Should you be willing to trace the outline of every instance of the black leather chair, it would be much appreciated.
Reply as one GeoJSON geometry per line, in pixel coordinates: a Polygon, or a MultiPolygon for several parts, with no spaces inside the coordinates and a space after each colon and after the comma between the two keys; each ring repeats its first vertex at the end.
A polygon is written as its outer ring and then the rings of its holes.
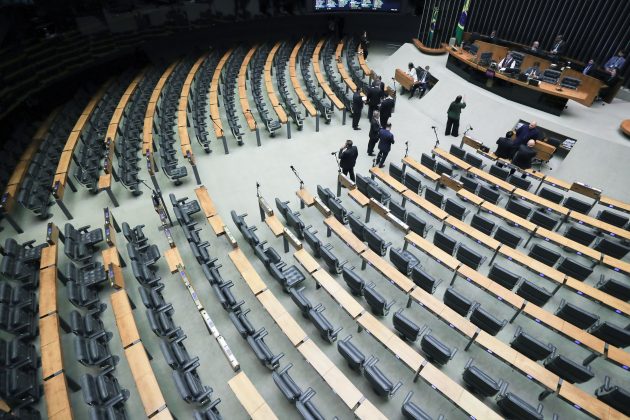
{"type": "Polygon", "coordinates": [[[495,232],[494,238],[503,244],[515,249],[519,246],[522,241],[521,237],[504,228],[500,225],[495,232]]]}
{"type": "Polygon", "coordinates": [[[196,370],[199,366],[198,362],[189,366],[185,369],[179,370],[174,370],[172,373],[176,387],[182,399],[190,404],[203,405],[210,401],[211,395],[214,389],[203,384],[196,370]]]}
{"type": "Polygon", "coordinates": [[[425,196],[426,200],[438,207],[441,208],[444,201],[444,195],[441,193],[433,189],[429,188],[425,189],[425,196]]]}
{"type": "MultiPolygon", "coordinates": [[[[317,231],[310,230],[308,227],[304,231],[304,237],[305,241],[311,249],[315,258],[320,258],[321,256],[320,249],[322,245],[321,241],[316,236],[317,231]]],[[[349,217],[350,223],[351,221],[349,217]]]]}
{"type": "Polygon", "coordinates": [[[469,212],[466,208],[460,205],[456,202],[450,198],[447,198],[445,202],[444,209],[447,213],[456,218],[460,220],[464,220],[469,212]]]}
{"type": "Polygon", "coordinates": [[[569,226],[564,233],[564,237],[571,240],[579,243],[585,246],[590,246],[597,237],[597,234],[590,230],[583,228],[575,226],[569,226]]]}
{"type": "Polygon", "coordinates": [[[348,335],[345,339],[337,341],[337,347],[338,351],[344,358],[347,362],[350,367],[355,370],[360,372],[363,368],[366,358],[362,352],[351,342],[352,335],[348,335]]]}
{"type": "Polygon", "coordinates": [[[561,75],[561,71],[551,69],[547,69],[543,71],[542,77],[542,81],[548,83],[553,84],[553,85],[557,84],[559,79],[561,75]]]}
{"type": "Polygon", "coordinates": [[[254,352],[259,361],[270,370],[275,370],[279,365],[279,361],[284,356],[284,352],[277,355],[273,354],[263,339],[268,333],[265,328],[261,328],[253,334],[246,337],[248,343],[254,352]]]}
{"type": "Polygon", "coordinates": [[[533,223],[545,229],[552,231],[554,230],[558,222],[558,221],[543,211],[539,210],[535,210],[532,214],[529,220],[533,223]]]}
{"type": "Polygon", "coordinates": [[[37,299],[34,292],[20,285],[16,285],[13,288],[7,281],[0,281],[0,302],[5,303],[14,308],[21,309],[31,313],[37,312],[38,306],[37,299]]]}
{"type": "Polygon", "coordinates": [[[8,341],[0,339],[0,365],[4,369],[9,369],[18,368],[24,371],[36,371],[39,365],[39,357],[34,345],[25,342],[17,338],[13,338],[12,340],[8,341]]]}
{"type": "Polygon", "coordinates": [[[473,179],[469,177],[462,175],[459,180],[462,184],[464,189],[472,193],[472,194],[476,194],[477,190],[479,187],[479,183],[473,179]]]}
{"type": "Polygon", "coordinates": [[[513,174],[509,176],[508,181],[511,184],[523,190],[528,191],[531,186],[531,181],[527,179],[519,177],[514,174],[513,174]]]}
{"type": "Polygon", "coordinates": [[[302,395],[302,391],[289,374],[288,371],[292,368],[293,364],[289,362],[284,368],[279,371],[272,372],[272,377],[276,385],[287,399],[291,402],[295,402],[302,395]]]}
{"type": "Polygon", "coordinates": [[[473,357],[467,361],[462,377],[468,389],[475,394],[480,396],[483,398],[496,396],[504,382],[502,380],[496,381],[493,379],[486,373],[478,367],[473,365],[473,357]]]}
{"type": "Polygon", "coordinates": [[[341,262],[339,260],[331,251],[332,245],[330,244],[326,244],[328,245],[320,247],[320,251],[322,258],[326,264],[328,270],[331,274],[336,275],[341,274],[343,266],[347,261],[341,262]]]}
{"type": "Polygon", "coordinates": [[[414,343],[417,339],[422,329],[414,322],[402,314],[402,308],[394,313],[393,318],[393,323],[394,327],[399,334],[401,338],[414,343]]]}
{"type": "Polygon", "coordinates": [[[283,201],[276,197],[275,200],[276,207],[281,214],[285,219],[288,212],[292,212],[288,206],[289,201],[283,201]]]}
{"type": "Polygon", "coordinates": [[[193,416],[193,420],[222,420],[222,417],[219,412],[217,406],[222,400],[218,398],[210,403],[205,405],[202,409],[194,411],[193,416]]]}
{"type": "Polygon", "coordinates": [[[431,334],[431,330],[429,328],[421,338],[421,348],[427,357],[431,362],[441,366],[446,365],[455,355],[458,349],[451,349],[431,334]]]}
{"type": "Polygon", "coordinates": [[[146,308],[157,309],[167,304],[163,296],[162,292],[164,288],[164,284],[161,283],[151,288],[139,287],[138,289],[141,299],[143,303],[146,308]]]}
{"type": "Polygon", "coordinates": [[[488,274],[489,278],[497,283],[510,290],[514,288],[519,281],[521,277],[513,273],[497,264],[494,264],[491,268],[488,274]]]}
{"type": "Polygon", "coordinates": [[[269,264],[268,270],[272,275],[282,286],[285,293],[289,293],[290,289],[299,285],[305,280],[305,277],[296,265],[292,265],[288,266],[285,262],[280,262],[269,264]]]}
{"type": "Polygon", "coordinates": [[[626,246],[614,241],[610,240],[606,238],[599,238],[594,245],[594,249],[598,251],[617,259],[623,259],[630,251],[630,247],[626,246]]]}
{"type": "Polygon", "coordinates": [[[546,187],[543,187],[538,193],[539,196],[554,203],[559,204],[564,200],[564,195],[561,194],[557,192],[546,187]]]}
{"type": "Polygon", "coordinates": [[[406,222],[407,216],[407,211],[403,205],[399,204],[392,200],[390,200],[389,205],[389,209],[392,215],[393,215],[398,219],[403,222],[406,222]]]}
{"type": "Polygon", "coordinates": [[[487,259],[483,256],[469,248],[461,243],[456,252],[456,258],[461,262],[467,266],[477,270],[482,263],[487,259]]]}
{"type": "Polygon", "coordinates": [[[351,292],[355,296],[363,296],[365,286],[365,282],[362,277],[351,268],[344,266],[342,272],[343,278],[351,292]]]}
{"type": "Polygon", "coordinates": [[[381,187],[374,181],[371,181],[368,186],[368,198],[372,198],[386,206],[387,206],[391,198],[390,193],[385,190],[381,187]]]}
{"type": "Polygon", "coordinates": [[[577,199],[573,197],[567,197],[564,202],[563,206],[571,210],[584,214],[588,214],[592,206],[590,203],[577,199]]]}
{"type": "Polygon", "coordinates": [[[490,313],[484,309],[477,302],[473,308],[470,317],[470,321],[484,331],[493,336],[497,335],[507,323],[507,320],[500,320],[490,313]]]}
{"type": "Polygon", "coordinates": [[[530,248],[529,256],[551,267],[555,265],[560,258],[560,253],[549,249],[539,244],[535,244],[530,248]]]}
{"type": "Polygon", "coordinates": [[[405,175],[404,180],[404,185],[412,191],[417,194],[421,194],[423,188],[421,180],[415,175],[409,172],[408,171],[405,175]]]}
{"type": "Polygon", "coordinates": [[[434,158],[429,155],[425,153],[421,154],[421,159],[420,163],[431,170],[435,170],[436,162],[434,158]]]}
{"type": "Polygon", "coordinates": [[[466,151],[463,149],[455,145],[451,145],[449,151],[449,153],[458,158],[462,160],[464,160],[466,155],[466,151]]]}
{"type": "Polygon", "coordinates": [[[481,198],[495,205],[499,204],[498,203],[501,199],[500,193],[499,192],[487,187],[484,185],[480,185],[477,195],[481,198]]]}
{"type": "Polygon", "coordinates": [[[510,175],[509,170],[499,166],[495,164],[494,164],[490,166],[489,173],[497,178],[501,180],[506,181],[510,175]]]}
{"type": "Polygon", "coordinates": [[[512,213],[524,219],[527,219],[532,211],[531,207],[519,201],[514,199],[510,199],[507,204],[505,208],[512,213]]]}
{"type": "Polygon", "coordinates": [[[308,317],[318,330],[322,338],[328,342],[332,343],[337,340],[338,334],[342,327],[334,328],[333,324],[322,314],[325,308],[321,303],[309,309],[307,312],[308,317]]]}
{"type": "Polygon", "coordinates": [[[475,302],[468,299],[462,294],[457,291],[452,287],[449,287],[446,291],[444,295],[444,303],[456,312],[465,318],[471,310],[475,302]]]}
{"type": "MultiPolygon", "coordinates": [[[[411,397],[413,396],[413,391],[410,391],[406,396],[401,407],[401,412],[404,418],[410,420],[432,420],[432,417],[430,416],[418,406],[418,405],[411,401],[411,397]]],[[[444,420],[444,416],[440,414],[436,420],[444,420]]]]}
{"type": "Polygon", "coordinates": [[[243,309],[244,301],[232,307],[228,315],[230,319],[236,328],[238,332],[242,338],[247,338],[247,336],[255,334],[256,330],[252,324],[247,317],[247,315],[250,311],[249,307],[248,309],[243,309]]]}
{"type": "Polygon", "coordinates": [[[625,228],[628,223],[630,219],[629,217],[613,212],[607,209],[605,209],[597,213],[596,218],[601,221],[616,226],[620,228],[625,228]]]}
{"type": "Polygon", "coordinates": [[[394,299],[388,303],[386,299],[382,295],[376,291],[374,283],[371,283],[364,288],[364,297],[371,309],[372,313],[378,316],[384,316],[388,314],[390,309],[396,301],[394,299]]]}
{"type": "Polygon", "coordinates": [[[135,278],[145,287],[153,287],[159,284],[161,279],[157,274],[157,270],[153,268],[147,266],[135,260],[131,260],[130,264],[135,278]]]}
{"type": "Polygon", "coordinates": [[[389,167],[389,173],[393,178],[399,182],[403,182],[404,175],[403,170],[400,166],[390,162],[389,167]]]}
{"type": "Polygon", "coordinates": [[[92,288],[71,281],[66,282],[66,290],[68,299],[71,303],[77,307],[82,308],[86,308],[88,309],[93,307],[100,303],[98,291],[92,288]]]}
{"type": "Polygon", "coordinates": [[[425,238],[427,234],[432,228],[432,226],[426,225],[428,224],[413,212],[409,212],[407,216],[407,223],[411,231],[425,238]]]}
{"type": "MultiPolygon", "coordinates": [[[[70,327],[72,332],[76,335],[88,338],[93,338],[102,333],[106,332],[104,325],[99,315],[104,311],[106,304],[102,304],[98,307],[89,311],[84,315],[77,311],[72,311],[70,314],[70,327]]],[[[106,333],[105,341],[109,341],[111,339],[112,333],[106,333]]]]}
{"type": "Polygon", "coordinates": [[[436,246],[444,251],[450,255],[454,255],[453,254],[457,245],[457,241],[449,237],[449,236],[438,230],[436,230],[434,234],[433,242],[436,246]]]}
{"type": "Polygon", "coordinates": [[[379,359],[373,356],[364,363],[363,373],[375,392],[379,395],[388,398],[394,395],[402,385],[401,381],[395,384],[389,379],[383,373],[376,365],[379,359]]]}
{"type": "Polygon", "coordinates": [[[296,409],[303,419],[316,420],[325,420],[325,418],[317,408],[311,400],[317,394],[313,389],[309,387],[306,391],[305,390],[296,402],[296,409]]]}
{"type": "Polygon", "coordinates": [[[582,329],[587,329],[597,322],[599,320],[599,316],[586,311],[577,306],[567,302],[563,298],[555,314],[565,320],[582,329]]]}
{"type": "Polygon", "coordinates": [[[36,371],[24,371],[18,368],[4,369],[0,369],[0,394],[5,402],[10,405],[20,405],[27,401],[31,401],[35,403],[39,401],[43,393],[43,388],[41,385],[36,371]]]}
{"type": "Polygon", "coordinates": [[[605,376],[604,384],[595,391],[595,395],[597,398],[625,415],[630,416],[630,393],[628,390],[615,386],[611,385],[611,381],[609,376],[605,376]]]}
{"type": "Polygon", "coordinates": [[[93,262],[79,268],[69,261],[65,275],[59,270],[59,277],[65,284],[69,279],[76,283],[89,287],[101,287],[107,280],[105,269],[101,263],[93,262]]]}
{"type": "Polygon", "coordinates": [[[169,337],[176,333],[177,327],[172,318],[174,311],[172,304],[169,304],[158,309],[146,309],[147,318],[151,329],[158,337],[169,337]]]}
{"type": "Polygon", "coordinates": [[[607,322],[598,323],[587,330],[593,335],[616,347],[623,348],[630,346],[630,330],[626,327],[625,329],[606,321],[607,322]]]}
{"type": "Polygon", "coordinates": [[[497,398],[497,404],[504,415],[508,418],[527,420],[544,420],[543,411],[543,405],[539,403],[537,407],[534,407],[519,397],[512,393],[507,391],[508,384],[506,382],[502,387],[497,398]]]}
{"type": "Polygon", "coordinates": [[[413,268],[419,264],[419,260],[412,254],[408,251],[402,249],[390,248],[389,252],[390,260],[395,267],[403,274],[407,276],[410,276],[413,268]]]}
{"type": "Polygon", "coordinates": [[[440,175],[445,174],[451,176],[452,176],[453,172],[452,168],[439,161],[438,160],[435,170],[436,173],[440,175]]]}
{"type": "Polygon", "coordinates": [[[76,359],[82,364],[86,366],[98,367],[107,366],[116,366],[119,360],[118,356],[113,356],[110,351],[107,342],[103,342],[99,336],[92,338],[86,338],[79,336],[74,336],[74,346],[76,359]]]}
{"type": "Polygon", "coordinates": [[[425,272],[419,264],[414,266],[411,273],[411,277],[415,284],[427,292],[433,294],[442,280],[435,279],[434,277],[425,272]]]}
{"type": "Polygon", "coordinates": [[[121,387],[116,377],[112,373],[115,367],[111,366],[94,376],[87,373],[81,377],[81,388],[83,395],[84,402],[89,405],[104,408],[114,407],[117,408],[122,408],[125,402],[130,396],[129,391],[121,387]]]}
{"type": "Polygon", "coordinates": [[[484,165],[482,159],[478,157],[471,153],[467,153],[466,156],[465,161],[475,167],[479,169],[484,169],[482,168],[486,166],[484,165]]]}
{"type": "Polygon", "coordinates": [[[185,370],[186,369],[199,361],[199,357],[191,357],[186,348],[183,342],[187,337],[179,327],[176,332],[170,337],[165,339],[160,342],[160,348],[167,364],[173,369],[185,370]]]}
{"type": "Polygon", "coordinates": [[[487,235],[491,236],[495,227],[495,223],[492,221],[482,216],[475,214],[471,220],[471,226],[476,229],[487,235]]]}
{"type": "Polygon", "coordinates": [[[549,343],[546,344],[534,337],[524,332],[524,331],[519,325],[510,343],[510,346],[528,358],[535,361],[543,360],[550,356],[555,351],[555,347],[549,343]]]}
{"type": "Polygon", "coordinates": [[[604,275],[602,274],[596,286],[598,289],[603,291],[624,301],[630,301],[630,286],[620,281],[610,278],[606,279],[604,275]]]}
{"type": "Polygon", "coordinates": [[[575,362],[562,355],[557,355],[553,354],[544,362],[544,366],[551,372],[556,374],[569,383],[583,383],[587,382],[594,377],[594,374],[589,366],[584,366],[581,364],[575,362]]]}
{"type": "MultiPolygon", "coordinates": [[[[329,188],[325,188],[318,184],[317,189],[317,193],[319,197],[327,207],[330,199],[335,199],[336,197],[329,188]]],[[[357,187],[361,188],[359,185],[360,181],[358,181],[358,179],[365,180],[364,179],[361,175],[357,174],[357,187]]],[[[367,184],[366,187],[365,192],[361,191],[362,193],[367,194],[367,184]]]]}
{"type": "Polygon", "coordinates": [[[364,238],[369,248],[376,253],[381,256],[385,256],[387,253],[387,249],[391,246],[391,242],[385,242],[381,236],[376,233],[375,229],[365,228],[364,231],[364,238]]]}
{"type": "Polygon", "coordinates": [[[580,281],[584,281],[592,274],[593,270],[592,268],[578,262],[569,258],[565,257],[561,261],[557,268],[557,270],[563,273],[580,281]]]}
{"type": "Polygon", "coordinates": [[[525,299],[530,302],[538,306],[543,307],[551,298],[553,296],[552,293],[547,290],[543,287],[535,284],[528,280],[524,280],[520,285],[517,290],[517,294],[525,299]]]}
{"type": "Polygon", "coordinates": [[[292,288],[289,292],[290,297],[299,309],[301,313],[304,318],[308,318],[309,312],[313,307],[313,306],[309,299],[305,296],[303,292],[306,287],[301,287],[299,288],[292,288]]]}
{"type": "Polygon", "coordinates": [[[338,221],[344,225],[348,223],[348,211],[342,206],[341,202],[336,199],[330,199],[328,205],[332,213],[338,221]]]}
{"type": "Polygon", "coordinates": [[[103,232],[101,228],[97,228],[89,231],[90,226],[89,225],[81,227],[76,230],[71,223],[67,223],[64,227],[64,238],[71,238],[87,247],[93,247],[103,241],[103,232]]]}
{"type": "Polygon", "coordinates": [[[364,231],[366,228],[366,226],[357,215],[348,215],[348,220],[350,228],[354,235],[361,241],[365,241],[364,231]]]}

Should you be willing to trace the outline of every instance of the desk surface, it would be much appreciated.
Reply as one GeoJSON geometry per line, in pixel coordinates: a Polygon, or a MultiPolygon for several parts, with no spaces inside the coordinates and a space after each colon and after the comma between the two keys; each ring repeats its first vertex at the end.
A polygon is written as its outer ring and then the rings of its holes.
{"type": "Polygon", "coordinates": [[[177,272],[178,270],[177,266],[180,265],[184,268],[184,263],[178,250],[175,246],[174,248],[170,248],[164,252],[164,256],[166,260],[170,272],[173,273],[177,272]]]}
{"type": "Polygon", "coordinates": [[[272,420],[277,418],[253,384],[242,370],[238,374],[228,381],[228,384],[236,396],[243,407],[251,417],[251,418],[256,420],[258,419],[263,420],[268,419],[272,420]],[[264,417],[260,415],[264,412],[260,411],[257,415],[258,411],[262,406],[266,406],[264,417]]]}
{"type": "Polygon", "coordinates": [[[158,383],[155,376],[143,345],[140,341],[124,350],[130,369],[139,393],[147,416],[150,416],[163,408],[166,404],[158,383]]]}
{"type": "Polygon", "coordinates": [[[67,382],[64,374],[62,373],[44,382],[44,391],[48,417],[50,419],[67,419],[71,420],[73,418],[69,395],[67,382]]]}
{"type": "Polygon", "coordinates": [[[42,249],[41,253],[40,266],[40,270],[51,266],[56,266],[57,262],[58,254],[57,244],[54,244],[42,249]]]}
{"type": "Polygon", "coordinates": [[[329,228],[347,245],[352,249],[355,253],[360,254],[368,248],[366,244],[360,240],[349,230],[342,225],[335,217],[331,216],[332,217],[328,217],[324,220],[324,224],[329,228]]]}
{"type": "Polygon", "coordinates": [[[277,299],[269,289],[257,295],[257,297],[260,302],[294,346],[295,346],[307,339],[307,334],[287,311],[281,303],[277,299]]]}
{"type": "Polygon", "coordinates": [[[412,280],[405,276],[383,258],[378,255],[371,250],[368,249],[359,255],[372,267],[406,293],[409,293],[415,286],[412,280]]]}
{"type": "Polygon", "coordinates": [[[40,318],[57,312],[57,270],[56,266],[50,266],[41,270],[40,269],[39,278],[40,283],[39,290],[39,314],[40,318]]]}
{"type": "Polygon", "coordinates": [[[354,319],[365,311],[359,302],[349,293],[325,270],[318,270],[311,274],[313,277],[342,308],[354,319]]]}
{"type": "Polygon", "coordinates": [[[295,259],[299,262],[308,274],[310,274],[314,272],[320,268],[319,264],[308,252],[305,248],[301,248],[303,249],[297,251],[293,254],[295,259]]]}
{"type": "Polygon", "coordinates": [[[209,195],[206,187],[203,185],[195,189],[195,193],[199,202],[200,206],[204,212],[206,218],[209,218],[217,214],[217,211],[212,200],[209,195]]]}
{"type": "Polygon", "coordinates": [[[128,296],[125,290],[120,290],[111,294],[111,300],[116,322],[121,339],[122,347],[126,348],[140,341],[140,336],[137,328],[128,296]]]}
{"type": "Polygon", "coordinates": [[[63,355],[62,350],[58,315],[52,314],[39,320],[40,336],[40,347],[42,363],[42,377],[45,379],[50,377],[63,371],[63,355]]]}
{"type": "Polygon", "coordinates": [[[247,284],[255,295],[267,289],[267,287],[247,258],[239,248],[232,250],[228,255],[247,284]]]}

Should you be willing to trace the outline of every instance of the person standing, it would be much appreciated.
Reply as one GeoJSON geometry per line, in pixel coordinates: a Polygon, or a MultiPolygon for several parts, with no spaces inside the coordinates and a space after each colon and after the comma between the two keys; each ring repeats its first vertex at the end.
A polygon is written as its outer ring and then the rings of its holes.
{"type": "Polygon", "coordinates": [[[612,57],[604,64],[604,68],[607,73],[612,74],[612,70],[620,70],[624,66],[625,62],[625,56],[624,51],[619,51],[616,55],[612,57]]]}
{"type": "Polygon", "coordinates": [[[595,65],[595,63],[593,59],[590,59],[587,63],[582,72],[585,75],[589,75],[589,74],[595,65]]]}
{"type": "Polygon", "coordinates": [[[374,156],[374,148],[376,144],[379,140],[379,134],[381,127],[380,122],[379,124],[380,118],[380,113],[378,110],[373,113],[373,117],[370,121],[370,126],[368,146],[367,150],[368,156],[374,156]]]}
{"type": "Polygon", "coordinates": [[[550,54],[555,55],[559,55],[563,53],[565,49],[566,45],[566,43],[564,39],[563,40],[563,35],[559,34],[560,35],[557,35],[552,44],[552,48],[550,50],[550,54]]]}
{"type": "Polygon", "coordinates": [[[368,51],[369,41],[367,35],[367,30],[366,32],[365,30],[360,39],[360,44],[363,54],[364,59],[367,60],[368,56],[368,51]]]}
{"type": "Polygon", "coordinates": [[[450,105],[447,111],[447,121],[445,135],[451,135],[455,137],[458,137],[459,122],[461,110],[466,107],[465,100],[460,94],[450,105]]]}
{"type": "Polygon", "coordinates": [[[388,123],[393,111],[395,104],[394,98],[387,96],[381,103],[379,108],[380,112],[380,125],[383,127],[387,126],[388,123]]]}
{"type": "Polygon", "coordinates": [[[367,94],[368,114],[368,118],[371,122],[372,116],[374,112],[378,107],[381,99],[381,90],[379,86],[374,82],[371,87],[368,88],[367,94]]]}
{"type": "Polygon", "coordinates": [[[391,132],[391,123],[388,123],[386,127],[380,129],[379,134],[379,142],[378,146],[379,150],[375,163],[379,168],[383,168],[385,166],[384,163],[391,149],[391,145],[394,144],[394,136],[391,132]]]}
{"type": "Polygon", "coordinates": [[[363,107],[363,99],[360,93],[359,88],[353,93],[352,106],[352,126],[354,130],[360,130],[358,125],[363,107]]]}
{"type": "Polygon", "coordinates": [[[358,155],[358,150],[356,146],[354,146],[352,140],[348,139],[343,147],[339,151],[338,155],[340,162],[340,166],[343,174],[348,176],[355,183],[355,177],[354,168],[358,155]]]}

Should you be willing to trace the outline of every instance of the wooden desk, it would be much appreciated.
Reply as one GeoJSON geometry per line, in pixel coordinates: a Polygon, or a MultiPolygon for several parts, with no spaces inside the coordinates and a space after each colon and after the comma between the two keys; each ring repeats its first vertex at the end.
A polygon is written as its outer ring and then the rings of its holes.
{"type": "Polygon", "coordinates": [[[50,266],[40,271],[39,276],[40,285],[39,288],[39,317],[42,318],[48,315],[57,313],[57,270],[56,266],[50,266]]]}
{"type": "Polygon", "coordinates": [[[434,147],[432,153],[440,157],[445,160],[451,164],[456,166],[465,171],[468,171],[472,166],[472,165],[442,149],[439,147],[434,147]]]}
{"type": "Polygon", "coordinates": [[[439,263],[452,271],[457,271],[457,270],[461,264],[456,258],[444,251],[414,232],[410,232],[404,237],[405,241],[420,250],[439,263]]]}
{"type": "Polygon", "coordinates": [[[272,420],[277,418],[253,384],[246,375],[245,372],[241,371],[227,382],[243,407],[252,419],[257,420],[264,420],[268,419],[272,420]],[[262,417],[263,411],[257,412],[261,407],[266,407],[262,417]]]}
{"type": "Polygon", "coordinates": [[[73,419],[72,409],[71,407],[67,382],[64,374],[62,373],[44,382],[44,394],[46,402],[47,414],[49,419],[62,420],[69,420],[73,419]]]}
{"type": "Polygon", "coordinates": [[[504,208],[500,207],[489,202],[484,201],[481,206],[481,208],[492,214],[496,215],[502,219],[509,221],[513,223],[518,227],[520,227],[529,233],[533,232],[537,227],[537,225],[512,213],[504,208]]]}
{"type": "Polygon", "coordinates": [[[628,213],[630,213],[630,204],[613,198],[608,196],[602,195],[599,200],[599,204],[610,208],[628,213]]]}
{"type": "Polygon", "coordinates": [[[204,212],[206,218],[214,217],[217,213],[216,208],[212,200],[209,195],[206,187],[203,185],[195,189],[195,193],[199,202],[200,206],[204,212]]]}
{"type": "Polygon", "coordinates": [[[389,419],[381,413],[369,400],[365,399],[359,405],[354,412],[355,416],[360,419],[371,420],[384,420],[389,419]]]}
{"type": "Polygon", "coordinates": [[[594,417],[601,419],[621,419],[626,417],[616,410],[583,391],[576,386],[565,381],[560,386],[559,397],[568,401],[581,411],[584,411],[594,417]]]}
{"type": "Polygon", "coordinates": [[[370,172],[371,174],[387,184],[391,188],[399,194],[403,194],[408,188],[404,185],[395,179],[390,175],[386,173],[380,168],[376,167],[371,167],[370,172]]]}
{"type": "Polygon", "coordinates": [[[267,289],[266,285],[255,270],[246,257],[239,248],[233,250],[228,254],[230,258],[242,277],[256,296],[267,289]]]}
{"type": "Polygon", "coordinates": [[[121,266],[120,262],[119,255],[117,248],[115,246],[113,247],[107,248],[102,251],[103,265],[107,268],[111,264],[115,265],[120,267],[121,266]]]}
{"type": "Polygon", "coordinates": [[[585,224],[591,226],[604,232],[614,237],[622,238],[626,240],[630,240],[630,231],[616,227],[616,226],[600,221],[590,216],[579,213],[575,211],[571,211],[569,214],[569,219],[573,220],[580,224],[585,224]]]}
{"type": "Polygon", "coordinates": [[[166,407],[166,403],[162,394],[143,345],[140,341],[124,350],[132,375],[141,398],[146,416],[150,416],[166,407]]]}
{"type": "Polygon", "coordinates": [[[299,262],[308,274],[310,274],[314,272],[320,268],[319,263],[307,252],[305,248],[297,251],[293,254],[295,259],[299,262]]]}
{"type": "Polygon", "coordinates": [[[499,250],[499,254],[512,261],[518,263],[533,272],[557,283],[563,283],[566,275],[527,255],[523,254],[519,251],[507,246],[502,246],[499,250]]]}
{"type": "Polygon", "coordinates": [[[394,77],[395,81],[399,83],[405,90],[410,91],[413,86],[414,82],[412,78],[403,70],[399,68],[396,68],[394,77]]]}
{"type": "Polygon", "coordinates": [[[471,192],[464,189],[461,189],[457,191],[457,196],[466,201],[468,201],[475,205],[479,207],[486,201],[477,195],[472,193],[471,192]]]}
{"type": "Polygon", "coordinates": [[[317,270],[311,274],[317,283],[324,288],[331,298],[337,302],[342,308],[345,311],[354,319],[365,311],[361,304],[357,302],[355,298],[349,293],[325,270],[317,270]]]}
{"type": "Polygon", "coordinates": [[[500,179],[481,169],[475,167],[471,167],[468,171],[478,177],[496,186],[510,195],[518,188],[506,181],[500,179]]]}
{"type": "Polygon", "coordinates": [[[402,159],[403,163],[409,166],[418,172],[424,177],[432,181],[436,182],[440,179],[440,175],[428,168],[418,162],[409,156],[407,156],[402,159]]]}
{"type": "Polygon", "coordinates": [[[502,244],[497,240],[485,234],[474,228],[470,225],[452,216],[450,216],[444,219],[444,223],[449,226],[456,231],[460,232],[474,240],[478,243],[483,245],[494,251],[496,251],[502,244]]]}
{"type": "Polygon", "coordinates": [[[565,216],[569,214],[570,210],[559,204],[553,202],[530,192],[521,189],[517,189],[512,193],[516,196],[522,199],[530,202],[537,205],[540,205],[560,215],[565,216]]]}
{"type": "Polygon", "coordinates": [[[419,207],[430,215],[441,221],[449,217],[448,213],[430,202],[416,193],[410,190],[408,190],[403,193],[403,197],[407,199],[419,207]]]}
{"type": "Polygon", "coordinates": [[[167,249],[169,250],[164,251],[164,255],[171,274],[178,272],[178,265],[184,267],[183,261],[176,247],[172,248],[167,249]]]}
{"type": "MultiPolygon", "coordinates": [[[[328,384],[335,394],[352,410],[362,399],[369,404],[369,402],[349,378],[343,374],[343,372],[333,365],[322,377],[324,381],[328,384]]],[[[385,418],[383,415],[378,409],[374,408],[371,413],[372,417],[369,418],[385,418]]],[[[313,342],[310,339],[309,342],[313,342]]]]}
{"type": "Polygon", "coordinates": [[[270,290],[266,290],[256,296],[259,301],[294,346],[296,346],[309,338],[306,333],[284,307],[277,299],[270,290]]]}
{"type": "Polygon", "coordinates": [[[307,207],[311,207],[314,203],[314,199],[312,195],[305,189],[299,189],[296,193],[302,204],[307,207]]]}
{"type": "Polygon", "coordinates": [[[272,232],[276,238],[282,236],[283,234],[284,226],[280,220],[279,220],[275,214],[270,216],[268,214],[265,218],[265,222],[272,232]]]}
{"type": "Polygon", "coordinates": [[[44,380],[63,372],[63,355],[61,345],[61,340],[59,326],[59,320],[57,314],[52,314],[39,320],[40,336],[40,347],[42,363],[42,376],[44,380]]]}
{"type": "Polygon", "coordinates": [[[125,290],[119,290],[119,291],[112,293],[110,297],[118,330],[121,338],[121,343],[124,349],[139,342],[141,339],[133,316],[133,312],[130,304],[128,296],[125,290]]]}
{"type": "Polygon", "coordinates": [[[333,232],[348,246],[352,249],[355,253],[360,254],[368,249],[367,245],[356,237],[351,231],[345,228],[335,217],[331,216],[324,219],[324,224],[333,232]]]}
{"type": "Polygon", "coordinates": [[[352,200],[353,199],[361,208],[368,206],[370,202],[369,198],[359,191],[358,189],[359,188],[349,189],[348,194],[352,200]]]}
{"type": "Polygon", "coordinates": [[[415,286],[412,280],[411,280],[399,272],[396,268],[389,264],[386,260],[375,253],[372,250],[368,249],[359,255],[365,262],[366,264],[372,267],[381,274],[393,284],[406,293],[409,293],[415,286]]]}

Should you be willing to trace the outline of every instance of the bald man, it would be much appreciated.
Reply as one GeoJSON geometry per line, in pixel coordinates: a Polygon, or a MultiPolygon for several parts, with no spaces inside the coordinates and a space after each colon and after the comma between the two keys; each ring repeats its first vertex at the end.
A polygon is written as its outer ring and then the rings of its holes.
{"type": "Polygon", "coordinates": [[[537,127],[537,121],[532,121],[527,125],[523,125],[516,130],[515,133],[516,137],[513,144],[514,151],[518,150],[519,146],[524,145],[531,139],[535,140],[542,139],[541,131],[537,127]]]}
{"type": "MultiPolygon", "coordinates": [[[[526,144],[521,144],[517,150],[512,160],[512,164],[522,169],[528,169],[532,167],[532,161],[536,156],[536,151],[534,148],[536,143],[534,139],[529,139],[526,144]]],[[[511,169],[510,173],[513,174],[515,171],[515,169],[511,169]]],[[[522,178],[526,177],[526,173],[523,173],[522,178]]]]}

